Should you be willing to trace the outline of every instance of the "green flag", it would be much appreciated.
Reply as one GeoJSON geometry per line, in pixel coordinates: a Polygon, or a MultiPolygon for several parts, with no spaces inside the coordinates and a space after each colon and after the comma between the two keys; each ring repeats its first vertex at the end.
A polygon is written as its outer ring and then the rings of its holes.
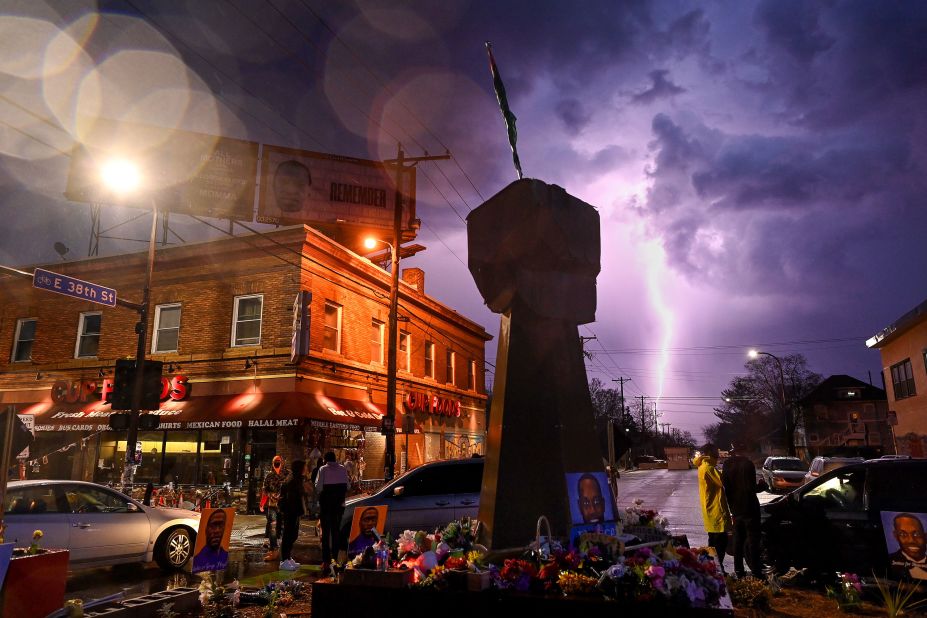
{"type": "Polygon", "coordinates": [[[508,136],[513,155],[513,160],[519,179],[523,179],[523,175],[516,145],[517,139],[516,117],[510,110],[505,91],[504,85],[495,62],[491,47],[491,43],[487,41],[485,45],[488,53],[491,73],[493,80],[493,85],[505,124],[508,132],[508,136]]]}

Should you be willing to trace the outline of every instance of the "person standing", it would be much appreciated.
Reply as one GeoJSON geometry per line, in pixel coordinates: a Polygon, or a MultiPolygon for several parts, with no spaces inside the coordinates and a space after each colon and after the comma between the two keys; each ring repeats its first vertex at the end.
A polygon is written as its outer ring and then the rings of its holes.
{"type": "Polygon", "coordinates": [[[272,469],[264,476],[262,488],[261,510],[266,514],[266,527],[265,534],[269,540],[269,552],[265,555],[264,560],[269,561],[275,560],[279,557],[278,546],[278,538],[281,534],[282,522],[280,518],[279,505],[281,490],[287,475],[283,459],[280,455],[275,455],[272,461],[272,469]]]}
{"type": "Polygon", "coordinates": [[[716,446],[710,443],[703,446],[701,455],[695,458],[694,462],[698,469],[699,492],[703,518],[704,528],[708,535],[708,545],[716,550],[719,566],[723,574],[724,570],[723,563],[727,546],[727,531],[730,526],[730,514],[719,472],[716,467],[719,452],[716,446]]]}
{"type": "Polygon", "coordinates": [[[327,571],[333,559],[337,560],[339,550],[341,521],[344,511],[344,501],[346,496],[348,484],[348,476],[344,467],[337,463],[334,452],[329,451],[324,455],[325,465],[319,469],[316,481],[316,489],[319,497],[320,507],[320,525],[322,536],[322,569],[323,573],[327,571]]]}
{"type": "Polygon", "coordinates": [[[745,444],[736,440],[732,445],[733,454],[725,463],[722,475],[722,483],[733,521],[733,551],[735,575],[739,578],[746,576],[744,560],[754,577],[762,578],[764,570],[761,555],[760,505],[756,494],[763,489],[757,484],[755,467],[752,461],[743,455],[745,444]]]}
{"type": "Polygon", "coordinates": [[[292,472],[282,487],[279,505],[283,522],[283,533],[281,541],[281,556],[280,569],[294,571],[298,569],[300,564],[294,561],[291,554],[293,546],[299,535],[300,520],[304,512],[304,490],[305,461],[297,460],[293,462],[292,472]]]}

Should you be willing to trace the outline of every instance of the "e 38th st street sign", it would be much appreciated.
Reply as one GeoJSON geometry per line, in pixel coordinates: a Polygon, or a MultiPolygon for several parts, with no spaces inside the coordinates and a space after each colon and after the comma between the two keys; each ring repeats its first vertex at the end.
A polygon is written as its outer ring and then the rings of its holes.
{"type": "Polygon", "coordinates": [[[61,294],[66,296],[101,304],[111,307],[115,307],[117,303],[116,298],[116,290],[42,269],[36,268],[33,275],[33,287],[61,294]]]}

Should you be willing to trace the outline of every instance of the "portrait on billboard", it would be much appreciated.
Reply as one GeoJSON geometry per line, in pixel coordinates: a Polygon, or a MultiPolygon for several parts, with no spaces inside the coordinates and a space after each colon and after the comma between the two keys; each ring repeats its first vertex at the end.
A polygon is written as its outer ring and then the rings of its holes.
{"type": "Polygon", "coordinates": [[[927,522],[927,514],[921,513],[886,511],[881,511],[881,517],[891,573],[898,578],[912,578],[920,580],[927,580],[927,537],[925,537],[925,522],[927,522]]]}
{"type": "Polygon", "coordinates": [[[203,509],[196,538],[192,568],[192,573],[223,570],[227,567],[229,554],[228,554],[235,508],[225,508],[223,509],[203,509]]]}
{"type": "Polygon", "coordinates": [[[348,553],[350,558],[364,552],[367,547],[372,547],[378,540],[386,524],[387,506],[377,506],[356,507],[354,510],[351,529],[349,536],[348,553]]]}
{"type": "Polygon", "coordinates": [[[309,199],[312,180],[310,169],[304,164],[297,160],[289,159],[277,165],[273,177],[273,197],[276,207],[283,213],[300,213],[309,199]]]}
{"type": "Polygon", "coordinates": [[[615,521],[614,502],[605,472],[579,472],[565,474],[571,512],[571,520],[574,525],[593,524],[615,521]]]}
{"type": "MultiPolygon", "coordinates": [[[[261,183],[257,221],[263,223],[341,226],[388,230],[392,229],[396,194],[396,170],[379,162],[267,145],[262,148],[261,183]]],[[[403,208],[402,223],[404,231],[413,229],[414,209],[414,168],[409,168],[402,176],[403,208]]]]}

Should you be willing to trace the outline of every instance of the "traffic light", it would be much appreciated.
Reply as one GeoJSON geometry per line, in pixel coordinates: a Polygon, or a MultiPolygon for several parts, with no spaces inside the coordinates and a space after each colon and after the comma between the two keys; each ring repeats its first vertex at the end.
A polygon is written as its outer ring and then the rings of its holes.
{"type": "MultiPolygon", "coordinates": [[[[113,390],[110,399],[112,410],[132,410],[134,406],[132,400],[135,383],[135,362],[131,360],[117,360],[114,373],[113,390]]],[[[145,361],[141,398],[138,408],[142,410],[157,410],[160,406],[162,387],[162,377],[163,363],[159,361],[145,361]]]]}
{"type": "Polygon", "coordinates": [[[383,416],[381,422],[380,434],[389,436],[395,432],[395,421],[393,417],[387,416],[383,416]]]}
{"type": "Polygon", "coordinates": [[[130,410],[132,407],[132,395],[134,383],[135,368],[135,364],[134,360],[126,360],[122,359],[116,361],[113,382],[113,388],[110,397],[111,406],[112,410],[130,410]]]}
{"type": "Polygon", "coordinates": [[[142,394],[140,408],[142,410],[156,410],[160,407],[162,388],[162,379],[163,363],[159,361],[151,361],[149,360],[145,362],[144,369],[142,394]]]}
{"type": "Polygon", "coordinates": [[[130,421],[130,414],[124,413],[114,413],[109,416],[109,425],[112,430],[117,431],[125,431],[128,429],[130,421]]]}
{"type": "Polygon", "coordinates": [[[139,417],[139,429],[143,431],[149,431],[156,430],[159,426],[160,416],[153,414],[144,414],[139,417]]]}

